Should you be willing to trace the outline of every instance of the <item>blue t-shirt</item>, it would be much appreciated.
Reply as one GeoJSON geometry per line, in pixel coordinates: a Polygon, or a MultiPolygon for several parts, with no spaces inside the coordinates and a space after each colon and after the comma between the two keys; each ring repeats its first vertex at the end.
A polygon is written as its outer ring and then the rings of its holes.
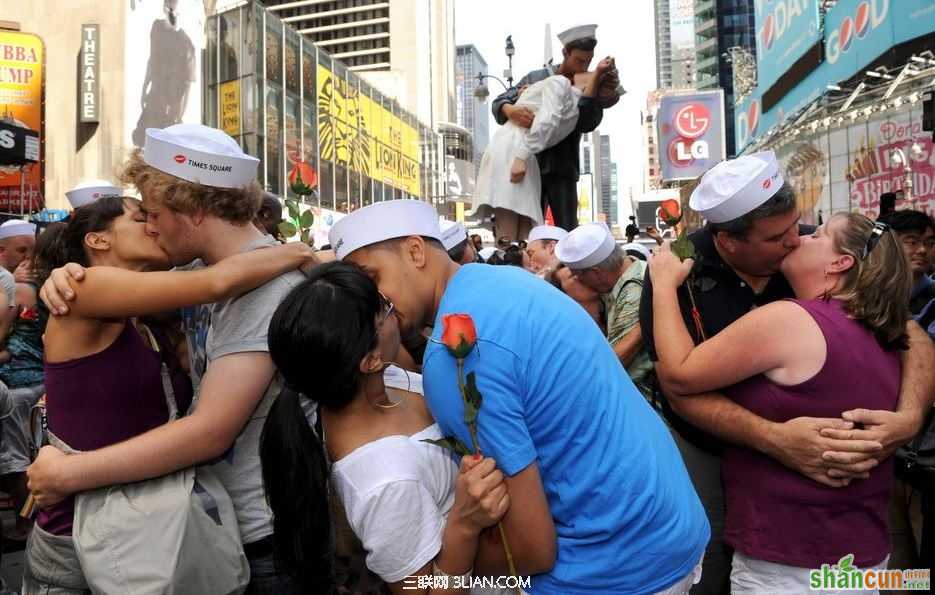
{"type": "Polygon", "coordinates": [[[709,525],[679,453],[665,425],[633,385],[605,338],[583,308],[553,287],[520,268],[471,264],[463,267],[449,282],[439,306],[432,339],[424,355],[423,380],[430,409],[445,435],[456,435],[470,447],[470,437],[463,420],[463,406],[457,384],[456,361],[439,342],[443,330],[442,315],[465,312],[474,319],[479,343],[465,361],[465,373],[474,371],[484,400],[477,420],[481,451],[497,460],[498,467],[511,477],[537,461],[558,537],[557,562],[550,573],[532,577],[532,594],[652,593],[665,589],[688,575],[699,561],[710,536],[709,525]]]}

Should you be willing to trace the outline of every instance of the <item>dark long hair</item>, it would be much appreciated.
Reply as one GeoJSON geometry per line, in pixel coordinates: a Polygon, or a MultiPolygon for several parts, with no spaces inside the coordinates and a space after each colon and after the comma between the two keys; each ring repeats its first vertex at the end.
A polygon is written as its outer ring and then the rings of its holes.
{"type": "Polygon", "coordinates": [[[44,279],[53,269],[61,267],[70,262],[74,262],[86,267],[92,266],[84,242],[86,234],[108,230],[115,220],[125,213],[125,201],[132,201],[136,199],[124,197],[103,197],[90,204],[78,208],[71,215],[67,223],[58,223],[50,225],[39,237],[36,248],[36,267],[39,278],[44,279]]]}
{"type": "Polygon", "coordinates": [[[332,540],[328,498],[330,474],[322,442],[307,421],[300,399],[307,398],[326,409],[339,410],[348,405],[358,390],[363,377],[358,368],[361,360],[377,346],[376,317],[380,308],[380,300],[375,283],[356,265],[340,262],[331,262],[318,267],[283,300],[272,317],[268,335],[270,356],[290,388],[280,395],[269,412],[260,440],[260,455],[267,498],[273,513],[274,536],[277,564],[300,583],[304,592],[330,593],[334,588],[332,540]]]}

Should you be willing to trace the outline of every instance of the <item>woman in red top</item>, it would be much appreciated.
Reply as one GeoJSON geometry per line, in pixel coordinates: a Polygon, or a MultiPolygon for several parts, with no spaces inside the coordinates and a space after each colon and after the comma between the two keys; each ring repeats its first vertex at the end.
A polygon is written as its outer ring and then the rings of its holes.
{"type": "MultiPolygon", "coordinates": [[[[694,394],[724,388],[727,396],[773,424],[799,417],[840,418],[844,411],[858,408],[895,410],[900,388],[900,349],[906,348],[907,301],[911,285],[909,270],[897,239],[888,228],[857,214],[840,214],[831,218],[782,262],[781,269],[797,297],[756,308],[707,341],[694,346],[681,314],[675,292],[691,271],[692,261],[680,262],[665,245],[649,264],[654,287],[654,327],[658,355],[657,372],[661,382],[680,394],[694,394]]],[[[725,537],[735,550],[731,580],[733,593],[809,592],[809,570],[837,564],[851,554],[854,568],[884,567],[890,553],[888,507],[893,472],[892,459],[885,460],[858,479],[831,488],[807,478],[758,452],[731,446],[724,453],[721,470],[727,501],[725,537]]]]}

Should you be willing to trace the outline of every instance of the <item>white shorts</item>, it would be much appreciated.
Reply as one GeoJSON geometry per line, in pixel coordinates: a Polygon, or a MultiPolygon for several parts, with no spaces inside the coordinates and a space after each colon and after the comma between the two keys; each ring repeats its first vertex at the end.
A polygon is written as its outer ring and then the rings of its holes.
{"type": "MultiPolygon", "coordinates": [[[[733,557],[732,569],[730,577],[732,595],[759,595],[805,593],[812,593],[824,595],[846,594],[851,595],[873,595],[880,592],[876,590],[810,590],[809,578],[810,569],[791,566],[756,559],[735,551],[733,557]]],[[[882,563],[871,568],[881,570],[886,569],[889,555],[882,563]]]]}

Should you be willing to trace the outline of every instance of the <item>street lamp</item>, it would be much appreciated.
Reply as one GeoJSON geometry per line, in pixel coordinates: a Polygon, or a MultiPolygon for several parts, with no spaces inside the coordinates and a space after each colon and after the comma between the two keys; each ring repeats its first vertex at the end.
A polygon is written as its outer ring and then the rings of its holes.
{"type": "Polygon", "coordinates": [[[508,69],[504,72],[504,76],[509,83],[510,88],[513,86],[512,67],[512,58],[515,53],[515,48],[512,41],[512,36],[508,35],[505,42],[505,53],[508,59],[508,69]]]}
{"type": "Polygon", "coordinates": [[[478,73],[477,76],[478,83],[474,91],[474,95],[479,101],[484,102],[490,94],[489,89],[483,79],[491,79],[495,80],[501,84],[506,92],[510,87],[505,82],[496,76],[478,73]]]}

